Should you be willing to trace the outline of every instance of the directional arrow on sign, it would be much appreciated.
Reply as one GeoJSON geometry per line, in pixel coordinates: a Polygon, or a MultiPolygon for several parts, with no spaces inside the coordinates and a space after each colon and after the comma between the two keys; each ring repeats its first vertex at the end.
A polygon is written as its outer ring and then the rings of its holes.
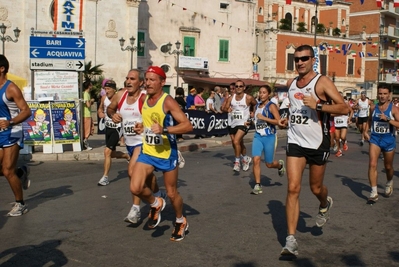
{"type": "Polygon", "coordinates": [[[37,58],[37,55],[41,54],[39,53],[41,52],[37,52],[37,49],[33,49],[35,50],[32,50],[31,54],[35,57],[37,58]]]}
{"type": "Polygon", "coordinates": [[[84,46],[84,42],[80,39],[76,39],[78,40],[76,43],[78,46],[79,49],[83,44],[84,46]]]}
{"type": "Polygon", "coordinates": [[[81,69],[82,68],[84,64],[80,61],[77,62],[79,63],[75,65],[79,67],[78,69],[81,69]]]}

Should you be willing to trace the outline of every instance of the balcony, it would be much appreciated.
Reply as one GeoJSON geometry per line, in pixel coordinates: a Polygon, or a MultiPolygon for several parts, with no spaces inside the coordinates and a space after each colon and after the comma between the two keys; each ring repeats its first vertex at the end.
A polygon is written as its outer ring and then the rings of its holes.
{"type": "Polygon", "coordinates": [[[390,73],[386,73],[388,74],[381,74],[381,77],[380,82],[384,83],[393,84],[399,84],[399,75],[390,73]]]}
{"type": "Polygon", "coordinates": [[[380,60],[396,61],[397,57],[397,51],[389,50],[382,50],[381,53],[380,60]]]}
{"type": "Polygon", "coordinates": [[[394,17],[399,18],[399,8],[395,8],[393,5],[393,1],[385,4],[384,3],[382,10],[381,8],[381,12],[382,14],[394,17]]]}

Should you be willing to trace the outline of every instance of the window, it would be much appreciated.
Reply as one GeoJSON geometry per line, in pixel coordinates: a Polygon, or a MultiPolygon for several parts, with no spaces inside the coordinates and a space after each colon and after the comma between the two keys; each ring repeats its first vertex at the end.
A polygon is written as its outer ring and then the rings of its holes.
{"type": "Polygon", "coordinates": [[[294,54],[292,53],[288,53],[287,58],[287,70],[292,71],[294,71],[294,54]]]}
{"type": "Polygon", "coordinates": [[[220,9],[226,11],[230,10],[229,9],[229,3],[223,2],[221,2],[220,5],[220,9]]]}
{"type": "Polygon", "coordinates": [[[327,73],[327,55],[319,54],[320,66],[320,71],[322,75],[326,75],[327,73]]]}
{"type": "Polygon", "coordinates": [[[138,32],[137,45],[138,49],[137,52],[137,56],[143,57],[144,55],[145,57],[145,46],[144,44],[144,48],[140,47],[140,42],[143,41],[145,42],[145,33],[143,32],[138,32]]]}
{"type": "Polygon", "coordinates": [[[349,75],[353,75],[354,73],[354,59],[348,59],[348,67],[347,74],[349,75]]]}
{"type": "Polygon", "coordinates": [[[221,39],[220,41],[219,39],[219,61],[223,61],[225,62],[229,61],[229,40],[225,40],[221,39]]]}
{"type": "Polygon", "coordinates": [[[165,73],[166,75],[171,69],[170,65],[166,64],[164,64],[160,66],[161,68],[165,73]]]}
{"type": "Polygon", "coordinates": [[[189,48],[190,49],[186,52],[185,52],[185,56],[189,56],[194,57],[195,55],[195,37],[187,36],[185,36],[183,42],[183,48],[185,51],[185,48],[188,44],[189,48]]]}

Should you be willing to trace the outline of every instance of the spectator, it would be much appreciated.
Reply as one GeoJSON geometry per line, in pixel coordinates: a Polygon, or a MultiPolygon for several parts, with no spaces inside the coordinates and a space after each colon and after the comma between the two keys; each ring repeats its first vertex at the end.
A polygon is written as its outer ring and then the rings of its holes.
{"type": "Polygon", "coordinates": [[[205,109],[205,101],[202,96],[204,91],[204,89],[200,87],[201,88],[196,89],[197,93],[196,97],[195,95],[194,101],[195,109],[198,110],[204,111],[205,109]]]}
{"type": "Polygon", "coordinates": [[[190,89],[190,94],[187,96],[186,101],[186,109],[195,109],[194,99],[197,92],[195,88],[191,88],[193,89],[190,89]]]}
{"type": "Polygon", "coordinates": [[[207,100],[206,101],[206,106],[205,111],[209,113],[212,112],[217,113],[217,110],[215,108],[215,94],[217,94],[213,91],[211,91],[209,96],[207,100]]]}
{"type": "MultiPolygon", "coordinates": [[[[187,103],[186,102],[184,94],[184,89],[180,87],[179,87],[177,88],[176,89],[176,94],[175,99],[179,105],[182,110],[184,111],[186,108],[187,103]]],[[[184,139],[182,134],[176,134],[176,139],[179,141],[183,141],[184,139]]]]}
{"type": "Polygon", "coordinates": [[[221,87],[217,86],[214,89],[215,94],[214,97],[214,108],[216,113],[222,113],[221,108],[222,102],[221,87]]]}

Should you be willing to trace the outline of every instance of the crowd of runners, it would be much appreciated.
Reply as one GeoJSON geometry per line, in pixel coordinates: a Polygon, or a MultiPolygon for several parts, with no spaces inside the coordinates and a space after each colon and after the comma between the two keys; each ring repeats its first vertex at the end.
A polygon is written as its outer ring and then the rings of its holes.
{"type": "MultiPolygon", "coordinates": [[[[396,145],[396,129],[399,125],[399,110],[395,102],[391,100],[391,91],[388,85],[379,83],[377,93],[378,102],[374,103],[363,92],[356,102],[348,101],[329,78],[314,72],[315,55],[312,47],[306,44],[295,48],[294,61],[298,76],[288,81],[288,100],[279,105],[272,93],[272,87],[265,85],[260,87],[256,98],[245,92],[246,85],[241,79],[230,85],[229,94],[220,109],[228,114],[228,133],[231,139],[235,158],[232,164],[233,172],[249,171],[251,162],[255,185],[251,192],[256,195],[262,193],[261,176],[262,153],[266,167],[276,169],[278,176],[288,175],[286,206],[287,232],[286,243],[281,252],[282,255],[298,255],[298,243],[295,237],[300,210],[299,197],[304,168],[309,165],[309,186],[319,203],[315,224],[321,228],[329,219],[333,201],[324,182],[324,176],[330,152],[341,158],[348,149],[347,131],[350,124],[354,121],[361,135],[359,145],[369,144],[369,162],[368,173],[371,190],[367,204],[373,204],[378,200],[377,183],[377,163],[382,152],[386,177],[385,195],[389,197],[393,191],[393,162],[396,145]],[[287,130],[286,159],[275,159],[277,143],[276,132],[278,128],[287,130]],[[243,139],[252,123],[256,127],[252,143],[252,154],[248,155],[243,139]]],[[[104,150],[104,173],[97,185],[109,185],[108,175],[112,157],[125,158],[128,162],[129,185],[133,204],[124,220],[129,223],[138,224],[141,219],[141,200],[151,206],[147,224],[149,228],[156,228],[161,221],[161,215],[168,197],[176,215],[171,241],[180,241],[184,239],[189,225],[183,210],[183,200],[177,190],[178,168],[184,166],[184,159],[178,150],[176,136],[191,132],[193,128],[180,106],[171,96],[163,92],[166,76],[163,70],[156,66],[151,66],[144,73],[133,68],[127,74],[123,90],[117,91],[115,82],[107,81],[104,85],[106,94],[102,97],[98,112],[100,118],[104,118],[106,129],[106,146],[104,150]],[[154,172],[162,172],[166,190],[160,190],[154,172]],[[128,153],[116,151],[117,143],[123,135],[128,153]]],[[[18,169],[16,165],[20,148],[23,144],[21,124],[31,113],[17,86],[6,79],[9,64],[5,57],[0,56],[0,89],[2,93],[0,104],[0,140],[1,144],[0,155],[3,174],[7,179],[15,196],[16,203],[8,216],[19,216],[27,212],[21,190],[29,187],[29,170],[25,165],[18,169]]]]}

